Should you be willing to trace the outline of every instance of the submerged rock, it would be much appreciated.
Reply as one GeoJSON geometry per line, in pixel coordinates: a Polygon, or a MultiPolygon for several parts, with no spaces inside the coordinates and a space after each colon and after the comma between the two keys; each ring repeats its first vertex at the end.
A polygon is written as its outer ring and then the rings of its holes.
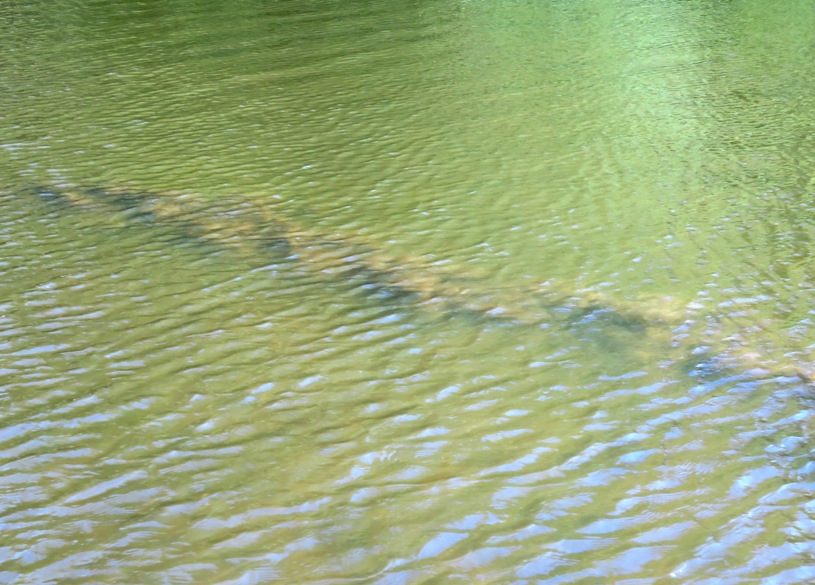
{"type": "Polygon", "coordinates": [[[460,266],[437,262],[431,257],[389,253],[360,235],[327,233],[310,228],[275,210],[273,206],[245,199],[207,199],[187,192],[151,192],[115,187],[63,187],[41,186],[32,190],[38,194],[53,197],[72,206],[93,209],[122,223],[158,224],[176,230],[179,236],[218,245],[248,259],[282,255],[300,263],[305,269],[337,281],[356,283],[367,289],[372,287],[404,298],[421,309],[441,314],[465,313],[489,320],[537,326],[554,322],[580,336],[590,336],[604,346],[635,341],[644,360],[695,368],[707,363],[717,371],[735,368],[751,377],[795,376],[811,385],[815,379],[810,352],[786,352],[780,360],[772,349],[786,347],[782,340],[772,339],[770,349],[749,334],[749,324],[740,329],[748,334],[737,333],[732,323],[702,313],[691,303],[669,296],[640,297],[629,300],[614,299],[597,291],[573,289],[548,283],[540,286],[488,286],[487,280],[460,266]]]}
{"type": "Polygon", "coordinates": [[[669,297],[640,298],[628,301],[613,299],[596,291],[572,289],[547,282],[539,286],[511,283],[497,288],[467,267],[437,261],[434,257],[390,253],[360,234],[328,233],[311,228],[280,212],[269,202],[230,198],[211,199],[184,192],[152,192],[114,187],[59,187],[46,186],[34,189],[40,195],[52,197],[72,206],[92,209],[120,224],[160,225],[177,233],[179,237],[217,245],[248,259],[288,258],[299,263],[304,269],[330,279],[401,298],[423,311],[438,315],[460,314],[499,323],[542,327],[555,322],[560,329],[596,343],[606,351],[636,351],[635,346],[654,360],[662,359],[659,348],[670,347],[672,329],[684,320],[684,307],[680,300],[669,297]]]}

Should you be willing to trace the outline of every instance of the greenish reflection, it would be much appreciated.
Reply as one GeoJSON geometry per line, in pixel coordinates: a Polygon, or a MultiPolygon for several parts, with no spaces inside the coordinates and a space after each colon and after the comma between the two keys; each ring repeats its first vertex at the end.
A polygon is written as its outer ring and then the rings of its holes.
{"type": "Polygon", "coordinates": [[[810,582],[812,544],[811,243],[815,6],[812,1],[552,1],[428,0],[381,4],[367,2],[41,1],[0,3],[0,534],[0,583],[330,583],[381,583],[810,582]],[[528,319],[494,312],[508,298],[528,319]],[[94,197],[52,197],[48,189],[94,197]]]}

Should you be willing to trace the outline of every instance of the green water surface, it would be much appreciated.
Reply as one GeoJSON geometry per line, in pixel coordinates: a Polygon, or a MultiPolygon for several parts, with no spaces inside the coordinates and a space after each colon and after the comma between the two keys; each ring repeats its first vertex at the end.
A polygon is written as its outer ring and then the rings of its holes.
{"type": "Polygon", "coordinates": [[[805,584],[815,582],[815,384],[815,316],[815,3],[811,0],[409,0],[402,2],[283,0],[34,0],[0,3],[0,584],[559,584],[805,584]],[[242,230],[240,210],[247,204],[306,232],[323,255],[312,256],[254,223],[242,230]],[[161,205],[190,201],[190,220],[129,210],[129,199],[104,200],[125,188],[161,205]],[[501,303],[516,303],[532,317],[518,320],[501,303]],[[57,196],[62,192],[92,193],[96,201],[57,196]],[[444,284],[420,293],[437,276],[444,284]]]}

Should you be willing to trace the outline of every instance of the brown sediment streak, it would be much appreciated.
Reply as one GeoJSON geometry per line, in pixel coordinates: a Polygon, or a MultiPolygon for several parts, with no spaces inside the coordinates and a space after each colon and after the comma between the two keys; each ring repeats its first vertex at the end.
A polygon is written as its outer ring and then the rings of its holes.
{"type": "Polygon", "coordinates": [[[484,280],[459,267],[433,261],[430,257],[386,253],[362,236],[319,232],[275,211],[272,206],[245,199],[210,200],[189,193],[145,192],[115,187],[48,187],[37,188],[40,192],[56,196],[73,205],[118,213],[138,219],[177,226],[188,236],[222,245],[248,257],[262,257],[273,249],[284,250],[287,255],[300,261],[307,269],[339,280],[354,277],[410,296],[417,306],[436,311],[465,311],[491,318],[526,324],[537,324],[554,320],[553,311],[567,309],[573,312],[602,311],[611,312],[637,327],[681,322],[681,311],[674,300],[663,298],[632,303],[613,302],[597,292],[577,291],[555,286],[510,286],[498,288],[485,286],[484,280]]]}

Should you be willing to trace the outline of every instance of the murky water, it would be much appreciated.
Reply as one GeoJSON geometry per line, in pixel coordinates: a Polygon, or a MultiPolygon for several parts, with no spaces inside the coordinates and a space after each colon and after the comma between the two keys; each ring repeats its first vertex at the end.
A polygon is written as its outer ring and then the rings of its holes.
{"type": "Polygon", "coordinates": [[[815,581],[815,409],[813,312],[815,209],[815,2],[414,0],[400,3],[284,1],[36,1],[0,5],[0,584],[476,583],[810,583],[815,581]]]}

